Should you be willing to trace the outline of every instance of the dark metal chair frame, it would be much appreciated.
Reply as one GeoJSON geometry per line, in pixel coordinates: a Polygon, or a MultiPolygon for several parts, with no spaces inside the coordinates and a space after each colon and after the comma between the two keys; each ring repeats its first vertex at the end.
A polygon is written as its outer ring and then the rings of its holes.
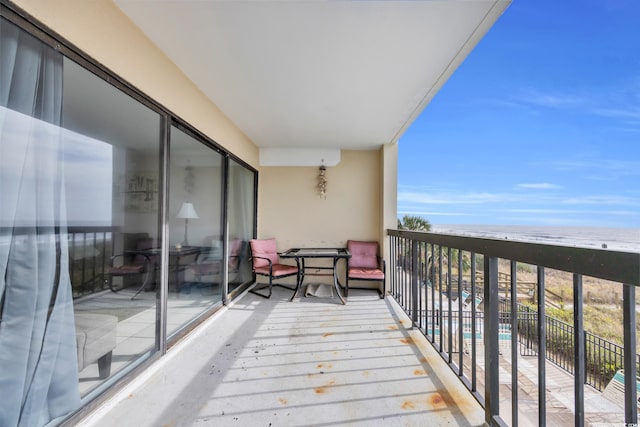
{"type": "Polygon", "coordinates": [[[109,287],[112,292],[116,293],[125,288],[114,287],[113,278],[116,277],[121,277],[123,278],[128,277],[143,276],[142,282],[136,292],[131,298],[131,301],[145,289],[151,276],[153,268],[152,267],[153,264],[148,255],[144,254],[136,254],[136,256],[144,256],[144,264],[123,264],[126,265],[142,265],[142,269],[137,271],[136,270],[128,271],[126,269],[120,270],[114,269],[114,263],[119,258],[124,258],[131,255],[127,253],[115,255],[110,257],[109,266],[109,270],[106,274],[109,287]]]}
{"type": "Polygon", "coordinates": [[[296,273],[285,274],[274,276],[273,271],[273,263],[271,259],[265,257],[253,256],[253,252],[250,259],[253,273],[257,275],[267,276],[269,278],[268,287],[269,291],[267,295],[257,292],[258,291],[266,288],[268,286],[264,286],[256,289],[256,286],[248,291],[252,293],[267,299],[271,297],[273,286],[277,286],[294,291],[295,292],[299,285],[301,278],[299,262],[296,260],[298,269],[296,273]],[[257,272],[253,266],[253,258],[266,260],[269,264],[269,274],[257,272]],[[297,276],[295,287],[290,287],[283,284],[273,282],[273,281],[288,277],[295,276],[297,276]]]}

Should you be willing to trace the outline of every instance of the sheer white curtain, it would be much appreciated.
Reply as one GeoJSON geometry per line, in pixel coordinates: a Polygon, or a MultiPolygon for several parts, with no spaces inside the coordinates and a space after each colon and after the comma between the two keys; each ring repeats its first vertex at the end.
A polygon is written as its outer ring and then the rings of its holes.
{"type": "Polygon", "coordinates": [[[71,286],[69,275],[64,184],[64,153],[60,127],[62,96],[62,56],[6,21],[0,20],[0,388],[0,426],[41,426],[79,407],[77,360],[71,286]]]}
{"type": "MultiPolygon", "coordinates": [[[[239,238],[246,242],[253,238],[254,210],[254,173],[233,161],[230,161],[229,176],[229,191],[228,212],[230,220],[230,225],[229,230],[231,238],[239,238]]],[[[247,253],[242,253],[244,258],[241,263],[240,276],[242,282],[250,280],[252,276],[251,269],[246,261],[247,253]]]]}

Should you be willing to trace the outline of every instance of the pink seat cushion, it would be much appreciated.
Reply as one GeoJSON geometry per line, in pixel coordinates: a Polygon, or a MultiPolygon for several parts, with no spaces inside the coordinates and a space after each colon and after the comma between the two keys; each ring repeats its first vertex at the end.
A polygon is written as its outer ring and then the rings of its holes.
{"type": "Polygon", "coordinates": [[[279,256],[277,252],[276,239],[252,239],[250,242],[251,249],[253,257],[253,264],[254,270],[258,268],[266,266],[268,271],[269,262],[265,259],[260,258],[268,258],[274,264],[279,264],[279,256]]]}
{"type": "MultiPolygon", "coordinates": [[[[295,274],[298,272],[298,268],[295,266],[280,264],[273,264],[272,269],[272,276],[276,277],[295,274]]],[[[269,266],[258,267],[253,271],[257,274],[269,275],[269,266]]]]}
{"type": "Polygon", "coordinates": [[[375,268],[371,269],[359,268],[349,268],[349,273],[348,275],[350,279],[376,280],[384,280],[385,278],[384,274],[381,269],[375,268]]]}
{"type": "Polygon", "coordinates": [[[378,253],[378,242],[370,242],[349,240],[347,243],[347,248],[351,254],[351,257],[348,264],[350,268],[363,268],[374,269],[378,267],[377,253],[378,253]]]}

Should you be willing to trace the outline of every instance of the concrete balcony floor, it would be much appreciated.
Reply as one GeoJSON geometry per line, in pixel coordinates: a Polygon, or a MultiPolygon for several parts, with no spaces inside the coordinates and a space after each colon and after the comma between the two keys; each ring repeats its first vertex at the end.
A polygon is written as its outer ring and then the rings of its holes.
{"type": "Polygon", "coordinates": [[[484,424],[484,411],[418,330],[411,330],[411,322],[391,298],[379,299],[375,291],[351,290],[347,305],[340,305],[337,298],[302,297],[289,302],[291,291],[276,287],[270,300],[248,293],[221,310],[168,352],[166,356],[86,419],[81,425],[102,426],[288,426],[399,425],[403,426],[446,425],[475,426],[484,424]]]}

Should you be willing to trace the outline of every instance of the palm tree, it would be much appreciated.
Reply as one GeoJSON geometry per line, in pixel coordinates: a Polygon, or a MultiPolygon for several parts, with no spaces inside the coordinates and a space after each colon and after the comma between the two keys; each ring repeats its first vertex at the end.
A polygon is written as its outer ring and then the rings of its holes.
{"type": "Polygon", "coordinates": [[[418,216],[410,215],[403,215],[402,220],[398,218],[398,230],[426,231],[431,231],[431,226],[430,222],[422,217],[418,216]]]}
{"type": "MultiPolygon", "coordinates": [[[[401,220],[398,217],[397,225],[399,230],[421,231],[426,232],[431,230],[431,223],[426,219],[420,216],[410,215],[404,215],[401,220]]],[[[436,275],[439,274],[440,250],[426,259],[418,260],[423,266],[423,268],[430,268],[432,262],[435,263],[434,267],[436,275]]],[[[470,260],[467,253],[462,253],[462,265],[460,266],[464,272],[470,271],[470,260]]],[[[445,247],[442,253],[442,264],[446,267],[450,261],[448,252],[445,247]]],[[[457,263],[459,250],[455,248],[452,248],[451,253],[451,260],[454,264],[457,263]]],[[[403,254],[408,258],[409,254],[403,254]]]]}

